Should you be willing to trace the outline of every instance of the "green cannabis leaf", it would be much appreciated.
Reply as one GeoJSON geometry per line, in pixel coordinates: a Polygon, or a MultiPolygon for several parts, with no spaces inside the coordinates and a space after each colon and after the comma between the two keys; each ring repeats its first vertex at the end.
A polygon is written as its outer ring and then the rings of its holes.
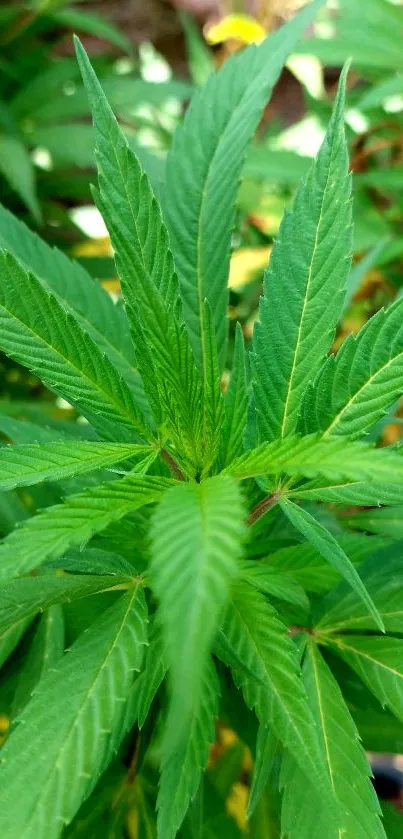
{"type": "Polygon", "coordinates": [[[296,432],[302,395],[330,349],[342,307],[352,245],[351,210],[351,186],[348,171],[348,155],[344,132],[343,116],[346,67],[343,72],[333,113],[324,142],[304,182],[297,192],[292,209],[284,217],[264,281],[264,291],[259,310],[259,321],[255,327],[253,343],[254,388],[259,440],[265,440],[286,437],[296,432]]]}
{"type": "Polygon", "coordinates": [[[11,576],[17,576],[39,566],[46,560],[59,558],[71,547],[85,545],[93,535],[103,530],[110,524],[147,504],[155,502],[170,484],[169,480],[152,476],[143,478],[130,473],[127,477],[111,483],[101,484],[80,494],[68,496],[65,503],[47,508],[36,516],[28,519],[20,529],[12,531],[0,547],[0,577],[4,579],[11,576]]]}
{"type": "Polygon", "coordinates": [[[78,407],[87,418],[102,435],[114,440],[118,437],[116,429],[120,425],[125,431],[125,439],[129,440],[139,435],[148,437],[148,432],[128,385],[75,318],[61,304],[56,297],[32,274],[27,273],[9,252],[0,251],[0,323],[2,335],[2,349],[12,358],[30,368],[52,389],[78,407]],[[39,320],[36,314],[39,309],[41,316],[39,320]]]}
{"type": "Polygon", "coordinates": [[[151,450],[141,446],[77,441],[71,451],[66,450],[66,446],[64,442],[25,444],[18,446],[12,446],[0,449],[0,490],[6,490],[37,483],[42,480],[59,480],[113,465],[132,458],[147,454],[151,450]]]}
{"type": "Polygon", "coordinates": [[[180,484],[165,493],[153,516],[151,527],[152,557],[150,570],[152,586],[160,602],[160,618],[165,631],[167,656],[172,673],[173,690],[169,740],[180,742],[194,708],[198,701],[199,687],[208,653],[219,622],[220,614],[229,596],[230,583],[237,576],[237,561],[241,553],[244,533],[244,508],[238,484],[229,477],[219,476],[206,480],[202,485],[180,484]]]}
{"type": "Polygon", "coordinates": [[[142,411],[147,411],[143,385],[137,369],[134,351],[126,326],[124,313],[121,307],[115,304],[99,283],[95,282],[80,264],[69,259],[64,252],[51,247],[28,228],[0,204],[0,246],[11,253],[49,289],[75,318],[103,352],[107,355],[135,394],[136,403],[141,407],[142,411]]]}
{"type": "Polygon", "coordinates": [[[370,782],[371,770],[357,731],[336,681],[314,643],[309,643],[303,663],[303,679],[317,727],[321,749],[330,777],[334,796],[339,813],[334,826],[329,818],[329,814],[312,784],[307,783],[300,770],[295,768],[295,762],[289,755],[285,755],[282,770],[282,782],[286,787],[283,801],[284,825],[290,839],[318,839],[325,835],[332,839],[339,839],[343,834],[353,839],[362,839],[369,836],[379,839],[385,839],[385,833],[380,820],[380,807],[374,790],[370,782]]]}
{"type": "Polygon", "coordinates": [[[385,830],[366,752],[401,748],[403,715],[403,450],[400,444],[382,446],[358,438],[380,441],[379,423],[403,392],[402,301],[380,311],[329,356],[346,299],[351,298],[351,180],[344,124],[347,66],[343,70],[325,138],[283,219],[266,274],[253,336],[228,317],[228,269],[239,182],[248,146],[285,62],[323,2],[317,0],[272,35],[229,58],[194,95],[175,134],[157,194],[107,102],[114,86],[97,76],[80,42],[76,42],[78,59],[94,122],[98,183],[93,196],[109,230],[124,305],[114,302],[80,265],[49,246],[0,206],[0,351],[38,376],[50,392],[35,403],[0,399],[0,839],[123,839],[228,839],[384,839],[397,823],[385,809],[385,830]],[[234,818],[233,796],[246,802],[239,825],[234,818]]]}
{"type": "Polygon", "coordinates": [[[224,366],[227,337],[228,274],[231,234],[234,221],[236,195],[247,148],[279,74],[300,35],[323,3],[316,0],[296,18],[258,47],[253,46],[226,63],[220,73],[211,74],[203,88],[194,96],[182,126],[177,131],[167,161],[163,205],[181,283],[184,313],[196,359],[201,369],[205,370],[204,320],[203,301],[207,297],[212,309],[220,366],[224,366]]]}
{"type": "Polygon", "coordinates": [[[294,526],[307,540],[311,542],[323,557],[329,561],[350,584],[363,601],[379,629],[383,632],[384,628],[382,619],[355,568],[344,551],[330,532],[324,527],[307,511],[294,504],[289,499],[281,499],[280,504],[281,508],[294,526]]]}
{"type": "Polygon", "coordinates": [[[364,435],[387,410],[402,391],[403,373],[402,301],[398,300],[387,311],[381,310],[369,320],[357,336],[349,335],[337,355],[329,357],[319,372],[316,380],[307,392],[303,405],[303,412],[300,425],[306,433],[320,429],[325,435],[346,435],[353,439],[364,435]]]}
{"type": "Polygon", "coordinates": [[[9,839],[19,836],[34,837],[47,835],[50,839],[59,835],[61,826],[70,822],[83,798],[87,796],[113,755],[114,739],[119,743],[122,718],[125,704],[135,672],[140,670],[146,637],[146,607],[141,590],[136,586],[101,616],[94,626],[94,632],[82,636],[56,667],[42,679],[21,715],[3,753],[2,774],[4,781],[2,792],[5,798],[2,803],[0,819],[2,834],[9,839]],[[18,794],[18,808],[9,808],[6,802],[18,794]],[[45,752],[41,743],[43,726],[48,729],[45,752]],[[31,755],[41,755],[40,760],[26,759],[27,746],[31,755]],[[96,724],[97,744],[93,739],[93,725],[96,724]]]}

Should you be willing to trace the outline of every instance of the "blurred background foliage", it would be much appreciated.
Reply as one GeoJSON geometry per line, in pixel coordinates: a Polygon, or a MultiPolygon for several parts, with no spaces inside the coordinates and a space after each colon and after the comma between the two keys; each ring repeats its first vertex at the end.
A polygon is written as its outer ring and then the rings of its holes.
{"type": "MultiPolygon", "coordinates": [[[[302,0],[112,0],[81,2],[56,0],[30,0],[0,4],[0,246],[7,246],[7,211],[11,211],[41,237],[75,257],[114,296],[120,292],[106,230],[92,202],[90,185],[95,179],[92,130],[87,103],[72,50],[72,32],[81,36],[129,142],[138,154],[157,192],[164,177],[164,160],[176,126],[182,118],[194,90],[235,51],[263,37],[303,5],[302,0]]],[[[346,116],[354,190],[354,255],[345,311],[336,346],[349,331],[356,331],[371,314],[403,292],[403,3],[390,0],[329,0],[318,19],[289,60],[267,109],[245,164],[239,195],[230,274],[231,316],[241,322],[246,338],[250,337],[256,315],[262,277],[284,211],[324,137],[341,65],[351,56],[346,116]]],[[[154,810],[156,788],[152,749],[143,767],[149,732],[145,731],[134,769],[125,752],[106,775],[65,835],[69,837],[122,836],[122,818],[131,839],[154,838],[150,815],[154,810]],[[116,791],[113,810],[105,810],[108,788],[116,791]]],[[[252,746],[256,736],[254,717],[243,709],[238,715],[234,690],[226,701],[226,684],[223,678],[224,713],[205,785],[204,804],[211,816],[209,838],[238,839],[243,835],[252,746]]],[[[42,426],[78,419],[71,408],[46,391],[35,377],[0,355],[0,432],[4,440],[13,440],[13,418],[23,418],[42,426]]],[[[381,747],[395,753],[403,752],[403,726],[373,704],[352,675],[348,676],[349,701],[366,748],[376,753],[381,747]]],[[[55,502],[54,488],[49,485],[20,493],[0,494],[0,536],[37,508],[55,502]]],[[[0,666],[15,648],[16,652],[7,662],[7,678],[0,682],[0,738],[6,735],[15,695],[16,661],[29,655],[30,638],[0,638],[0,666]]],[[[249,837],[278,837],[277,803],[264,795],[249,826],[249,837]]],[[[379,424],[372,439],[390,443],[401,436],[403,411],[398,403],[390,416],[379,424]]],[[[373,516],[373,531],[403,537],[402,512],[398,507],[396,521],[383,522],[381,510],[373,516]]],[[[66,612],[69,639],[92,620],[76,604],[66,612]]],[[[197,836],[197,800],[183,829],[183,836],[197,836]]],[[[396,837],[403,835],[402,818],[389,809],[386,814],[396,837]]],[[[272,544],[286,545],[286,536],[273,518],[272,544]]],[[[132,549],[132,523],[128,520],[128,549],[132,549]]],[[[127,744],[127,755],[133,755],[133,744],[127,744]]]]}

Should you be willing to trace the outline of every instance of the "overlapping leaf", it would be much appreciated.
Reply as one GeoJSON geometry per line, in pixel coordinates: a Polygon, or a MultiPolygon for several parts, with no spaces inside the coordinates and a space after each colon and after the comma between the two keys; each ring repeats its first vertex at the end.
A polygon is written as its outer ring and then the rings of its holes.
{"type": "Polygon", "coordinates": [[[248,560],[240,563],[240,576],[251,585],[263,593],[270,595],[278,599],[287,601],[303,608],[308,609],[309,603],[306,595],[302,587],[292,577],[273,568],[269,563],[248,560]]]}
{"type": "Polygon", "coordinates": [[[332,534],[306,510],[294,504],[287,499],[281,499],[279,505],[296,529],[300,531],[304,536],[336,569],[348,582],[361,599],[374,620],[378,628],[384,629],[382,619],[357,571],[346,554],[332,534]]]}
{"type": "MultiPolygon", "coordinates": [[[[134,562],[130,562],[121,555],[100,548],[92,547],[88,547],[84,549],[80,548],[70,549],[67,554],[60,558],[55,560],[51,560],[46,563],[46,568],[61,568],[68,573],[90,575],[96,575],[112,577],[133,576],[136,572],[134,562]]],[[[138,557],[133,556],[133,561],[138,560],[138,557]]]]}
{"type": "Polygon", "coordinates": [[[178,442],[187,449],[188,456],[197,462],[200,452],[200,425],[199,410],[201,390],[186,332],[181,328],[178,318],[178,285],[166,229],[157,203],[147,177],[119,128],[82,46],[77,43],[78,58],[92,108],[96,135],[96,150],[100,191],[99,203],[110,233],[135,346],[138,365],[157,423],[166,422],[178,442]]]}
{"type": "Polygon", "coordinates": [[[69,259],[65,253],[50,246],[0,204],[0,246],[13,254],[26,269],[35,273],[39,280],[54,293],[65,309],[71,313],[120,373],[134,393],[136,403],[143,411],[148,412],[140,376],[135,368],[134,349],[130,338],[127,321],[123,308],[114,304],[110,295],[86,271],[78,262],[69,259]]]}
{"type": "Polygon", "coordinates": [[[387,707],[399,720],[403,720],[403,644],[401,640],[396,638],[371,636],[366,637],[345,635],[338,637],[329,636],[332,646],[338,653],[356,672],[369,689],[376,697],[383,707],[387,707]]]}
{"type": "Polygon", "coordinates": [[[303,667],[303,681],[314,717],[319,739],[322,758],[327,768],[332,788],[337,816],[333,822],[329,817],[328,808],[317,794],[314,775],[308,781],[291,756],[286,754],[283,761],[282,782],[284,788],[282,815],[282,827],[287,839],[345,839],[387,839],[380,819],[380,807],[370,780],[371,770],[356,728],[348,710],[337,682],[314,644],[309,643],[303,667]]]}
{"type": "Polygon", "coordinates": [[[403,505],[398,503],[402,500],[397,492],[395,498],[398,505],[393,508],[383,507],[361,512],[357,512],[346,517],[346,524],[353,528],[371,533],[384,535],[395,539],[399,539],[403,538],[403,505]]]}
{"type": "Polygon", "coordinates": [[[387,311],[381,310],[366,323],[357,336],[349,335],[336,355],[328,358],[319,372],[314,384],[308,389],[303,405],[300,427],[306,434],[318,430],[322,431],[325,437],[331,435],[345,435],[351,439],[364,435],[379,419],[400,395],[403,389],[403,300],[397,300],[387,311]]]}
{"type": "Polygon", "coordinates": [[[106,611],[90,629],[79,638],[57,667],[40,682],[4,749],[0,772],[0,829],[3,839],[36,839],[40,836],[57,839],[63,826],[71,821],[81,803],[92,791],[100,774],[112,758],[111,743],[118,744],[125,703],[131,687],[134,671],[140,670],[146,639],[146,606],[141,589],[134,588],[106,611]]]}
{"type": "Polygon", "coordinates": [[[302,396],[330,349],[341,310],[352,250],[351,185],[348,170],[348,154],[344,131],[344,99],[346,70],[342,74],[334,111],[322,146],[304,182],[297,192],[292,209],[285,214],[264,281],[263,295],[259,309],[259,321],[255,325],[252,357],[253,383],[260,440],[271,440],[288,436],[296,432],[302,396]]]}
{"type": "MultiPolygon", "coordinates": [[[[400,504],[402,500],[402,488],[391,483],[371,482],[372,480],[344,482],[327,482],[323,479],[310,481],[291,490],[288,494],[290,498],[295,497],[303,501],[322,501],[332,503],[340,503],[345,505],[368,506],[378,506],[382,504],[395,506],[400,504]]],[[[393,482],[393,473],[389,476],[393,482]]]]}
{"type": "Polygon", "coordinates": [[[28,274],[12,255],[0,250],[0,347],[5,353],[37,374],[45,384],[76,406],[102,434],[111,439],[133,439],[133,435],[151,436],[130,391],[112,364],[69,312],[64,309],[60,303],[32,274],[28,274]]]}
{"type": "Polygon", "coordinates": [[[218,711],[219,684],[212,660],[204,662],[200,691],[199,705],[193,711],[189,720],[185,739],[175,751],[162,759],[160,783],[157,802],[158,816],[158,839],[174,839],[190,804],[197,792],[203,771],[207,763],[210,745],[215,741],[215,721],[218,711]]]}
{"type": "Polygon", "coordinates": [[[217,457],[222,436],[223,413],[224,401],[221,391],[220,372],[216,341],[212,320],[212,312],[207,298],[204,302],[204,316],[203,323],[204,333],[203,337],[206,362],[205,369],[205,377],[203,383],[203,402],[201,408],[203,415],[203,438],[205,451],[204,466],[204,471],[207,472],[217,457]]]}
{"type": "Polygon", "coordinates": [[[24,618],[19,618],[18,614],[16,614],[12,625],[0,633],[0,668],[4,664],[16,648],[30,624],[30,619],[24,618]]]}
{"type": "Polygon", "coordinates": [[[48,425],[48,418],[45,416],[36,417],[36,422],[26,419],[17,419],[13,416],[3,415],[0,412],[0,432],[16,444],[37,443],[50,443],[61,440],[73,440],[81,437],[82,432],[92,434],[92,439],[96,440],[96,433],[87,425],[72,423],[65,424],[59,421],[56,426],[52,427],[48,425]],[[42,419],[43,424],[40,424],[42,419]]]}
{"type": "MultiPolygon", "coordinates": [[[[383,547],[374,547],[372,554],[360,568],[360,576],[380,615],[387,632],[403,632],[403,542],[394,542],[383,547]]],[[[337,632],[342,629],[359,630],[376,630],[376,624],[357,594],[342,582],[336,588],[330,591],[317,606],[314,613],[315,625],[318,630],[337,632]]],[[[366,540],[371,544],[373,537],[366,540]]]]}
{"type": "MultiPolygon", "coordinates": [[[[386,632],[403,633],[403,576],[396,574],[395,578],[390,579],[382,585],[374,581],[371,586],[367,585],[367,589],[381,619],[386,632]]],[[[340,609],[333,610],[320,621],[320,626],[332,631],[338,631],[342,629],[363,631],[364,630],[375,630],[377,626],[376,622],[361,603],[352,597],[343,599],[340,603],[340,609]]]]}
{"type": "Polygon", "coordinates": [[[165,676],[167,668],[160,625],[155,618],[149,632],[149,643],[142,672],[136,680],[131,691],[127,706],[125,727],[130,730],[137,721],[140,730],[144,726],[153,701],[165,676]]]}
{"type": "Polygon", "coordinates": [[[4,579],[24,573],[38,566],[46,560],[59,558],[71,547],[85,545],[93,535],[106,528],[110,523],[115,522],[144,505],[155,502],[172,483],[167,479],[155,477],[142,477],[133,473],[116,482],[98,485],[94,488],[80,494],[69,496],[64,503],[49,508],[29,519],[19,528],[11,532],[0,546],[0,579],[4,579]]]}
{"type": "Polygon", "coordinates": [[[207,656],[213,640],[221,611],[229,595],[230,583],[237,573],[237,562],[241,554],[245,512],[239,486],[231,479],[217,475],[201,484],[179,484],[165,494],[153,517],[151,529],[152,544],[151,583],[159,601],[167,658],[171,670],[173,691],[171,713],[168,724],[168,734],[171,742],[180,740],[197,703],[200,684],[207,656]]]}
{"type": "MultiPolygon", "coordinates": [[[[292,477],[326,478],[329,490],[331,483],[363,481],[382,486],[403,487],[403,453],[398,450],[389,448],[377,449],[365,443],[329,438],[324,440],[318,435],[313,434],[305,437],[296,436],[262,445],[245,453],[228,466],[223,472],[244,479],[266,474],[275,475],[283,472],[292,477]]],[[[293,491],[296,496],[298,490],[294,487],[293,491]]]]}
{"type": "Polygon", "coordinates": [[[225,615],[223,630],[232,646],[251,671],[256,671],[259,676],[259,681],[246,675],[244,671],[234,671],[235,683],[242,689],[247,706],[255,709],[261,725],[270,727],[276,736],[291,753],[304,772],[313,773],[326,800],[327,783],[321,761],[315,728],[299,676],[296,650],[284,627],[265,598],[246,583],[238,583],[225,615]]]}
{"type": "Polygon", "coordinates": [[[122,444],[87,442],[77,442],[68,444],[61,442],[14,445],[0,448],[0,490],[9,490],[19,486],[24,486],[37,483],[43,480],[59,480],[110,466],[128,459],[145,455],[150,450],[144,446],[122,444]]]}
{"type": "Polygon", "coordinates": [[[227,62],[219,73],[211,75],[203,89],[195,94],[187,111],[183,125],[176,131],[166,167],[166,183],[163,198],[163,205],[181,285],[184,313],[196,359],[201,370],[205,371],[205,357],[203,345],[203,302],[206,297],[211,306],[221,369],[225,361],[227,334],[227,289],[231,235],[234,222],[236,192],[248,145],[279,74],[298,37],[313,18],[321,4],[320,0],[313,3],[300,15],[257,47],[253,45],[227,62]]]}
{"type": "Polygon", "coordinates": [[[30,211],[37,222],[41,222],[41,213],[36,192],[34,166],[30,155],[21,138],[17,135],[3,131],[0,137],[0,171],[2,175],[6,180],[13,191],[19,195],[25,205],[30,211]]]}
{"type": "MultiPolygon", "coordinates": [[[[322,594],[338,583],[341,578],[334,568],[326,561],[315,547],[307,542],[296,545],[279,549],[263,560],[274,571],[280,572],[297,580],[306,591],[322,594]]],[[[339,543],[355,566],[362,563],[384,544],[384,540],[350,534],[346,534],[338,538],[339,543]]],[[[348,587],[348,592],[352,590],[348,587]]]]}
{"type": "Polygon", "coordinates": [[[224,410],[224,418],[222,432],[222,439],[220,451],[220,465],[224,468],[243,452],[243,440],[246,428],[249,399],[249,387],[246,363],[244,340],[241,325],[237,323],[235,338],[233,362],[228,390],[225,397],[224,410]]]}
{"type": "Polygon", "coordinates": [[[122,574],[118,577],[112,579],[108,576],[91,576],[82,574],[61,576],[46,575],[39,577],[31,577],[24,579],[13,580],[0,588],[1,593],[0,614],[0,633],[13,626],[17,614],[19,620],[31,619],[39,612],[43,611],[53,605],[86,597],[110,588],[129,586],[134,576],[134,572],[131,576],[122,574]]]}
{"type": "Polygon", "coordinates": [[[272,767],[278,746],[278,743],[270,728],[260,723],[257,737],[253,776],[250,791],[248,805],[248,815],[249,819],[255,810],[269,782],[272,767]]]}
{"type": "Polygon", "coordinates": [[[35,687],[48,671],[58,663],[64,653],[65,643],[65,631],[63,611],[61,605],[53,605],[42,615],[36,627],[27,653],[21,664],[12,703],[11,714],[12,721],[19,715],[29,700],[35,687]]]}

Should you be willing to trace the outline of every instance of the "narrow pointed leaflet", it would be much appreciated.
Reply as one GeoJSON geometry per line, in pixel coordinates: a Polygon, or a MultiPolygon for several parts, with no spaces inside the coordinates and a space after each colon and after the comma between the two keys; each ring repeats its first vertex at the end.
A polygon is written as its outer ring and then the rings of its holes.
{"type": "Polygon", "coordinates": [[[28,274],[12,255],[0,250],[0,326],[1,330],[0,347],[10,357],[32,370],[46,385],[78,408],[102,435],[114,440],[131,439],[139,434],[146,439],[150,438],[150,433],[128,387],[112,364],[74,318],[46,288],[32,274],[28,274]],[[41,317],[36,316],[39,309],[41,317]]]}
{"type": "Polygon", "coordinates": [[[167,424],[178,445],[186,447],[188,456],[194,464],[199,465],[201,440],[201,425],[198,411],[201,397],[201,384],[197,375],[188,338],[179,321],[178,283],[170,250],[168,236],[161,212],[148,180],[118,125],[82,46],[76,41],[77,56],[91,105],[96,136],[96,154],[100,190],[98,202],[109,230],[135,347],[138,366],[157,424],[167,424]]]}
{"type": "Polygon", "coordinates": [[[203,302],[206,297],[211,305],[221,370],[225,363],[227,336],[228,277],[231,239],[235,216],[235,201],[247,148],[279,75],[298,38],[313,19],[322,4],[322,0],[316,0],[292,21],[269,37],[259,46],[251,45],[242,53],[228,60],[220,71],[211,75],[202,90],[194,95],[182,126],[177,129],[167,160],[163,206],[181,284],[184,314],[196,359],[204,377],[206,364],[203,321],[203,302]]]}
{"type": "Polygon", "coordinates": [[[222,475],[207,480],[202,484],[179,484],[165,494],[154,513],[151,530],[152,542],[151,583],[160,605],[160,618],[164,632],[167,658],[172,678],[171,712],[167,728],[170,743],[174,745],[181,741],[197,701],[204,667],[218,625],[220,614],[229,596],[230,585],[237,573],[237,563],[242,551],[242,543],[245,532],[245,511],[239,486],[232,480],[222,475]]]}
{"type": "Polygon", "coordinates": [[[282,826],[287,839],[370,839],[387,839],[382,825],[380,805],[370,780],[371,769],[354,723],[336,680],[312,641],[308,644],[303,666],[303,680],[318,733],[321,753],[330,778],[337,817],[329,820],[328,808],[318,794],[313,777],[307,780],[291,755],[286,753],[283,759],[282,774],[283,795],[282,826]]]}
{"type": "Polygon", "coordinates": [[[397,300],[389,309],[380,311],[369,320],[356,336],[349,335],[338,353],[329,357],[319,372],[315,381],[308,390],[304,400],[300,426],[304,433],[319,430],[325,435],[347,435],[350,439],[362,436],[377,422],[403,391],[403,300],[397,300]]]}
{"type": "MultiPolygon", "coordinates": [[[[360,481],[372,483],[374,488],[378,486],[391,486],[403,490],[403,449],[388,447],[376,449],[370,444],[330,437],[325,439],[316,433],[304,437],[296,436],[263,444],[246,452],[225,468],[225,473],[241,479],[245,479],[267,474],[276,475],[283,472],[291,477],[324,478],[328,481],[327,490],[331,487],[331,481],[337,484],[360,481]]],[[[298,488],[292,487],[293,494],[298,495],[298,488]]],[[[303,484],[300,491],[304,492],[303,484]]]]}
{"type": "Polygon", "coordinates": [[[121,728],[125,701],[129,693],[135,672],[140,670],[146,642],[146,604],[140,587],[135,587],[100,616],[91,633],[84,633],[60,662],[39,684],[18,722],[4,749],[0,766],[0,828],[2,839],[58,839],[62,826],[69,823],[83,800],[89,795],[112,756],[112,744],[121,728]]]}
{"type": "Polygon", "coordinates": [[[209,754],[209,749],[215,738],[215,722],[218,711],[219,685],[213,662],[208,660],[204,664],[200,689],[200,700],[198,706],[194,708],[188,725],[187,735],[178,748],[167,756],[162,758],[161,773],[157,803],[158,816],[157,823],[159,839],[174,839],[191,802],[196,795],[209,754]]]}
{"type": "Polygon", "coordinates": [[[143,456],[152,451],[144,446],[124,444],[115,444],[71,441],[70,446],[64,442],[59,442],[15,445],[0,448],[0,490],[6,490],[37,483],[43,480],[59,480],[110,466],[132,458],[143,456]]]}
{"type": "Polygon", "coordinates": [[[292,641],[287,635],[286,628],[277,617],[274,610],[265,597],[246,583],[237,583],[224,617],[223,630],[235,652],[245,663],[249,670],[258,674],[259,681],[243,671],[234,670],[233,674],[236,685],[241,688],[247,705],[255,711],[260,723],[271,728],[274,734],[291,753],[303,771],[308,774],[313,773],[324,800],[328,800],[330,789],[320,757],[316,731],[299,674],[297,652],[292,641]]]}
{"type": "Polygon", "coordinates": [[[244,450],[244,436],[246,428],[250,390],[246,365],[245,345],[241,326],[238,322],[236,329],[233,361],[230,380],[224,403],[224,416],[219,460],[222,468],[231,463],[244,450]]]}
{"type": "Polygon", "coordinates": [[[288,436],[296,432],[302,396],[330,349],[342,309],[345,286],[349,270],[352,245],[351,210],[350,204],[351,186],[348,170],[348,154],[344,131],[344,101],[347,66],[342,73],[333,114],[322,146],[305,180],[298,189],[292,208],[285,214],[264,281],[264,287],[259,309],[259,320],[255,326],[253,341],[254,391],[260,442],[288,436]]]}
{"type": "Polygon", "coordinates": [[[133,587],[134,568],[131,573],[123,574],[115,577],[100,575],[75,574],[59,576],[47,574],[37,577],[31,577],[13,580],[0,587],[1,596],[0,615],[0,633],[13,626],[15,618],[16,603],[20,620],[31,619],[38,613],[46,610],[53,605],[83,598],[99,592],[119,586],[133,587]]]}
{"type": "Polygon", "coordinates": [[[142,476],[133,472],[118,481],[99,485],[76,495],[68,496],[64,503],[50,507],[26,521],[20,529],[12,531],[0,546],[0,579],[4,580],[27,572],[39,566],[47,559],[55,559],[63,555],[70,547],[83,546],[90,540],[93,535],[103,530],[110,524],[145,505],[155,502],[172,483],[164,478],[142,476]]]}
{"type": "Polygon", "coordinates": [[[33,271],[43,285],[54,293],[65,309],[69,311],[100,348],[105,353],[135,394],[136,403],[144,413],[148,408],[139,374],[137,370],[134,349],[130,338],[126,316],[121,306],[114,303],[105,289],[77,262],[68,258],[64,252],[48,244],[0,204],[0,246],[14,255],[24,266],[27,270],[33,271]]]}
{"type": "Polygon", "coordinates": [[[379,701],[383,707],[387,707],[398,719],[403,720],[403,644],[401,639],[391,637],[359,636],[350,636],[346,635],[338,637],[329,636],[329,640],[335,650],[356,672],[379,701]]]}
{"type": "Polygon", "coordinates": [[[278,501],[284,513],[297,530],[337,569],[341,576],[345,578],[364,603],[379,629],[384,632],[383,621],[357,571],[346,554],[332,534],[306,510],[284,498],[278,501]]]}

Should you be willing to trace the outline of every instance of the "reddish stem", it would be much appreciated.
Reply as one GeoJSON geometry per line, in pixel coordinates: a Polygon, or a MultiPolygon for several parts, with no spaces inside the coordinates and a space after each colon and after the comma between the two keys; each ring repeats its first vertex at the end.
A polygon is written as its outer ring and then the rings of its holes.
{"type": "Polygon", "coordinates": [[[179,466],[173,457],[166,449],[161,449],[161,455],[162,459],[166,462],[170,469],[173,474],[178,480],[182,481],[186,480],[179,466]]]}
{"type": "Polygon", "coordinates": [[[248,520],[248,525],[251,526],[276,504],[280,497],[280,493],[274,493],[264,499],[255,506],[250,513],[248,520]]]}

